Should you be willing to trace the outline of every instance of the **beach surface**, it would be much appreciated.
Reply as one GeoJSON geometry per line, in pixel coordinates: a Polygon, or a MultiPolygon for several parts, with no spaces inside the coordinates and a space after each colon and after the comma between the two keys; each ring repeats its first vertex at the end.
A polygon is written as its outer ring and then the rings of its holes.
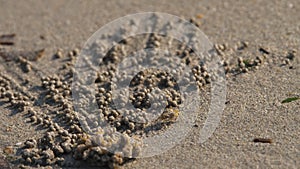
{"type": "MultiPolygon", "coordinates": [[[[199,23],[199,28],[205,33],[212,43],[226,46],[220,57],[232,63],[237,63],[238,58],[254,59],[258,56],[264,57],[264,61],[258,68],[241,73],[229,74],[226,78],[226,106],[221,116],[221,121],[212,136],[202,144],[198,143],[203,119],[199,118],[186,138],[170,150],[156,156],[145,158],[139,158],[125,163],[121,167],[128,168],[196,168],[298,168],[300,164],[300,99],[285,103],[284,99],[300,97],[300,5],[298,1],[294,0],[287,1],[283,0],[270,1],[258,0],[240,1],[232,0],[225,1],[213,0],[165,1],[167,0],[153,1],[146,0],[138,1],[61,1],[57,0],[44,2],[31,0],[25,1],[8,1],[0,0],[0,35],[9,34],[15,34],[14,45],[0,45],[1,50],[12,54],[21,52],[36,56],[36,52],[43,49],[43,56],[33,63],[32,71],[28,73],[22,69],[18,68],[19,63],[1,58],[0,67],[1,78],[9,79],[12,88],[27,94],[37,97],[41,95],[41,76],[59,74],[64,63],[64,59],[52,59],[58,48],[66,53],[76,48],[81,49],[91,35],[104,25],[120,17],[140,12],[164,12],[188,19],[193,18],[199,23]],[[259,138],[270,139],[263,143],[259,138]]],[[[28,122],[25,113],[20,113],[5,100],[0,100],[0,147],[1,153],[0,167],[3,160],[9,161],[15,158],[18,145],[31,138],[37,139],[44,135],[45,131],[28,122]]],[[[199,117],[207,112],[209,103],[204,103],[199,112],[199,117]]],[[[42,107],[36,106],[35,111],[45,111],[42,107]]]]}

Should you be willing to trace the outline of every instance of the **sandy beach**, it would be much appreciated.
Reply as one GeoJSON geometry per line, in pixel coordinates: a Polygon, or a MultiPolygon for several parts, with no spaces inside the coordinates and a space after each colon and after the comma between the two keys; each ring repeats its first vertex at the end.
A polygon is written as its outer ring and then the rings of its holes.
{"type": "Polygon", "coordinates": [[[209,109],[209,99],[210,93],[204,88],[203,103],[197,112],[198,117],[188,135],[174,147],[164,153],[150,157],[133,159],[121,159],[112,154],[104,155],[107,161],[102,159],[103,166],[99,165],[95,168],[169,168],[187,169],[212,168],[299,168],[300,154],[300,45],[300,3],[295,0],[286,1],[282,0],[271,1],[257,0],[242,1],[230,0],[226,1],[210,0],[169,1],[165,0],[157,1],[144,0],[140,1],[80,1],[61,1],[57,0],[44,2],[35,0],[19,1],[14,0],[8,1],[0,0],[0,146],[0,168],[76,168],[93,168],[89,164],[92,157],[80,153],[80,144],[88,146],[89,138],[85,135],[72,110],[71,91],[72,72],[80,51],[88,39],[100,28],[110,22],[126,15],[143,12],[161,12],[171,14],[188,20],[192,19],[214,45],[221,60],[226,61],[224,68],[226,72],[226,97],[225,108],[221,115],[221,120],[212,136],[203,143],[199,144],[200,131],[209,109]],[[52,125],[53,133],[63,136],[58,139],[54,136],[54,140],[47,141],[52,125]],[[50,146],[41,148],[51,141],[62,146],[56,149],[50,146]],[[65,130],[70,137],[70,147],[65,144],[64,135],[65,130]],[[40,161],[29,154],[35,151],[31,149],[36,149],[41,157],[40,161]],[[52,80],[57,91],[51,89],[52,80]],[[57,98],[55,94],[61,94],[63,98],[57,98]],[[30,149],[26,156],[24,148],[30,149]],[[65,122],[66,118],[70,124],[65,122]]]}

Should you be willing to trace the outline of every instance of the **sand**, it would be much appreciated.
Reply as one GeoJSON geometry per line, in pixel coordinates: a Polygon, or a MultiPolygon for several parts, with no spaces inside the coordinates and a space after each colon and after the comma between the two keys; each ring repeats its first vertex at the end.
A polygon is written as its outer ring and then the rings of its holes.
{"type": "MultiPolygon", "coordinates": [[[[54,1],[42,3],[41,1],[2,1],[0,8],[0,34],[16,33],[15,45],[11,47],[2,47],[9,51],[17,51],[21,50],[30,51],[45,49],[45,56],[38,61],[34,66],[45,74],[57,72],[62,63],[51,58],[58,48],[68,51],[76,47],[80,48],[95,31],[108,22],[128,14],[147,11],[159,11],[189,18],[202,14],[203,18],[199,19],[201,29],[213,43],[220,44],[226,43],[234,52],[226,51],[223,57],[230,60],[235,60],[239,57],[252,58],[258,55],[259,47],[269,48],[271,55],[268,62],[264,64],[257,70],[237,75],[232,75],[227,78],[227,103],[220,123],[213,135],[203,144],[197,144],[201,127],[195,127],[184,141],[165,153],[153,157],[140,159],[125,164],[123,168],[298,168],[300,157],[299,136],[300,132],[299,123],[300,119],[299,112],[300,102],[296,101],[284,104],[280,102],[289,97],[300,94],[299,64],[300,28],[298,12],[300,8],[298,1],[276,1],[272,2],[255,0],[247,1],[196,1],[192,0],[187,2],[183,1],[125,1],[75,1],[54,1]],[[292,69],[287,66],[282,66],[282,59],[291,50],[298,51],[292,63],[292,69]],[[235,51],[235,45],[242,41],[249,43],[247,50],[235,51]],[[262,137],[272,139],[272,143],[255,143],[251,140],[262,137]]],[[[0,108],[1,114],[0,146],[2,151],[7,145],[14,145],[32,137],[37,138],[45,132],[26,122],[24,116],[1,102],[0,108]]],[[[19,70],[14,68],[15,64],[11,64],[1,61],[0,66],[1,73],[16,81],[16,85],[24,79],[30,79],[30,84],[39,84],[39,74],[26,74],[19,70]]],[[[34,95],[40,94],[36,91],[27,91],[34,95]]],[[[208,108],[204,105],[199,114],[208,108]]]]}

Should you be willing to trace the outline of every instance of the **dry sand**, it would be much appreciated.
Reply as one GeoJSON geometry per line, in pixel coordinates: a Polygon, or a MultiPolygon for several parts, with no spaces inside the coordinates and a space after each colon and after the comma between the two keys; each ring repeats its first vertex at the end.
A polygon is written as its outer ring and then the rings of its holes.
{"type": "MultiPolygon", "coordinates": [[[[11,47],[2,47],[8,50],[17,50],[33,51],[45,48],[45,57],[41,58],[35,65],[38,70],[42,70],[44,74],[51,74],[51,72],[57,72],[62,63],[51,59],[58,47],[68,51],[76,47],[80,48],[93,33],[106,23],[125,15],[138,12],[151,11],[164,12],[189,18],[202,14],[200,28],[209,38],[213,43],[220,44],[227,43],[233,50],[235,45],[242,41],[250,42],[246,50],[238,51],[225,51],[224,59],[235,60],[239,57],[252,58],[258,54],[259,47],[269,48],[270,53],[268,64],[264,64],[257,70],[242,74],[229,76],[227,80],[227,97],[228,103],[222,115],[221,122],[211,138],[201,145],[197,143],[199,136],[200,128],[195,127],[185,141],[163,154],[126,163],[123,168],[298,168],[300,159],[300,129],[299,100],[282,105],[281,101],[289,97],[300,94],[300,56],[300,27],[299,2],[295,0],[288,1],[265,1],[261,0],[239,1],[232,0],[224,2],[216,0],[198,1],[168,1],[155,1],[50,1],[42,3],[41,1],[1,1],[0,12],[0,34],[16,33],[15,45],[11,47]],[[287,66],[280,66],[290,50],[298,50],[292,63],[292,70],[287,66]],[[272,143],[255,143],[251,140],[259,137],[272,139],[272,143]]],[[[4,102],[0,102],[1,119],[0,140],[1,151],[8,145],[13,145],[32,137],[36,138],[40,137],[43,131],[26,122],[23,115],[8,107],[4,102]]],[[[29,79],[30,83],[38,85],[39,74],[26,74],[5,62],[1,61],[0,66],[1,73],[17,81],[16,86],[24,79],[29,79]]],[[[34,95],[39,95],[38,90],[28,92],[34,95]]]]}

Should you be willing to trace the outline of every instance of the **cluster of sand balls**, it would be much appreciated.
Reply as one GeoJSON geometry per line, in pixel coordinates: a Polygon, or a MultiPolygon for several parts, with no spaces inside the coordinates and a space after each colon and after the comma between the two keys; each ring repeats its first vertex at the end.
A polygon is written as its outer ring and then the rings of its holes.
{"type": "MultiPolygon", "coordinates": [[[[104,144],[112,144],[108,141],[97,137],[97,139],[93,138],[83,130],[79,121],[76,113],[73,109],[71,95],[71,82],[66,80],[66,73],[63,78],[56,75],[41,78],[41,85],[44,89],[43,97],[38,101],[33,98],[28,97],[19,92],[15,92],[11,88],[11,83],[7,78],[1,77],[0,82],[1,99],[7,99],[14,108],[18,108],[21,112],[25,112],[28,119],[27,121],[47,130],[47,131],[43,137],[39,139],[30,139],[26,141],[20,151],[21,157],[19,161],[24,165],[19,166],[24,168],[26,165],[34,166],[64,166],[68,167],[81,165],[81,161],[88,161],[90,165],[112,167],[117,164],[122,164],[124,161],[124,156],[133,156],[130,154],[122,154],[124,151],[113,154],[103,148],[104,144]],[[34,103],[38,103],[39,105],[46,104],[46,108],[42,109],[34,107],[34,103]]],[[[128,147],[130,141],[128,136],[124,135],[125,140],[129,143],[125,143],[123,148],[129,150],[126,152],[132,152],[133,147],[128,147]]],[[[68,55],[72,58],[76,54],[73,52],[68,55]]],[[[109,92],[102,91],[106,93],[107,98],[109,98],[109,92]]],[[[117,111],[113,111],[114,115],[117,111]]],[[[107,104],[103,103],[104,107],[107,104]]]]}
{"type": "Polygon", "coordinates": [[[126,124],[126,126],[119,125],[117,129],[130,135],[133,133],[140,133],[147,134],[144,129],[148,126],[155,125],[162,125],[166,127],[167,123],[175,122],[178,115],[177,112],[171,110],[177,109],[180,103],[182,102],[176,81],[172,77],[171,75],[165,72],[157,71],[145,71],[137,74],[132,80],[130,84],[130,93],[129,100],[130,98],[130,103],[134,106],[135,110],[125,110],[123,116],[120,116],[117,122],[121,124],[126,124]],[[159,115],[159,119],[155,120],[152,122],[146,118],[147,114],[142,111],[151,108],[153,109],[152,115],[154,115],[159,107],[161,106],[160,103],[152,103],[151,100],[155,100],[160,96],[155,96],[155,92],[153,95],[152,93],[154,86],[157,86],[161,89],[159,94],[164,94],[165,98],[161,98],[165,100],[165,105],[163,113],[159,115]]]}
{"type": "Polygon", "coordinates": [[[21,157],[20,162],[25,165],[44,166],[72,166],[76,165],[76,160],[89,161],[90,165],[101,166],[110,166],[123,163],[123,157],[119,154],[112,154],[107,151],[94,142],[90,136],[83,131],[71,104],[68,99],[70,96],[70,85],[61,81],[59,77],[46,77],[42,78],[42,84],[46,91],[46,102],[52,102],[59,106],[58,110],[46,110],[47,112],[39,112],[30,107],[25,107],[24,110],[27,111],[27,116],[30,122],[48,130],[43,137],[39,139],[30,139],[25,142],[21,152],[21,157]]]}
{"type": "MultiPolygon", "coordinates": [[[[123,53],[130,53],[131,51],[126,49],[126,47],[136,43],[134,39],[127,39],[125,45],[123,42],[114,46],[103,59],[103,63],[100,64],[95,82],[97,86],[96,100],[100,110],[100,113],[106,122],[110,124],[113,130],[132,136],[136,135],[147,136],[147,133],[158,134],[160,129],[166,128],[170,125],[175,122],[179,114],[179,106],[182,102],[182,99],[178,85],[175,79],[168,72],[153,70],[149,70],[141,71],[133,77],[129,84],[130,90],[130,96],[129,94],[130,103],[134,106],[135,110],[126,110],[122,113],[115,109],[112,103],[113,98],[111,90],[111,82],[113,77],[116,76],[115,72],[124,56],[123,53]],[[143,111],[157,105],[151,105],[151,93],[154,87],[158,87],[163,91],[166,98],[166,106],[162,114],[155,121],[147,121],[144,116],[143,111]]],[[[166,46],[171,49],[173,57],[179,58],[181,63],[189,66],[192,70],[192,76],[186,79],[187,83],[195,81],[200,89],[211,82],[211,76],[205,64],[197,65],[197,57],[191,49],[174,40],[176,42],[165,41],[163,36],[152,34],[148,37],[148,40],[142,48],[157,48],[166,46]],[[169,45],[173,43],[173,47],[169,45]]],[[[91,118],[86,120],[87,122],[86,127],[90,127],[87,121],[93,121],[91,118]]],[[[171,71],[177,70],[175,66],[171,71]]],[[[88,117],[89,112],[84,112],[83,114],[87,113],[88,117]]],[[[87,64],[92,65],[92,62],[87,64]]],[[[156,60],[157,62],[161,60],[156,60]]]]}
{"type": "Polygon", "coordinates": [[[285,66],[289,68],[289,69],[293,69],[293,62],[295,59],[296,54],[297,56],[297,51],[293,49],[291,50],[278,50],[274,51],[269,47],[259,47],[251,45],[249,42],[242,42],[237,43],[232,49],[228,44],[215,44],[215,49],[219,56],[224,57],[222,62],[225,72],[227,76],[239,74],[257,70],[265,64],[279,65],[280,67],[285,66]],[[250,49],[251,51],[247,50],[250,49]]]}
{"type": "MultiPolygon", "coordinates": [[[[259,55],[254,58],[246,59],[242,57],[239,57],[234,60],[231,62],[230,63],[229,59],[223,59],[222,64],[222,65],[224,68],[225,74],[231,74],[246,73],[250,71],[251,70],[255,70],[259,69],[259,68],[265,60],[267,56],[266,53],[265,55],[259,56],[259,55]]],[[[249,47],[249,43],[247,42],[240,42],[236,45],[235,49],[230,48],[228,45],[229,44],[215,44],[214,49],[215,47],[216,52],[221,56],[232,55],[235,53],[233,52],[240,52],[248,48],[249,47]]]]}
{"type": "MultiPolygon", "coordinates": [[[[1,77],[0,81],[1,99],[7,99],[14,108],[18,108],[21,112],[25,112],[29,122],[34,124],[47,130],[47,131],[43,137],[39,139],[30,139],[24,142],[24,145],[20,152],[21,156],[20,161],[22,168],[27,168],[24,166],[63,166],[70,167],[80,165],[78,161],[89,161],[89,164],[97,166],[105,166],[112,167],[116,164],[122,164],[124,159],[122,155],[117,153],[113,154],[102,148],[92,140],[90,136],[83,131],[76,115],[73,109],[71,99],[71,83],[66,81],[55,75],[41,78],[41,85],[44,89],[44,102],[50,106],[55,106],[57,109],[47,109],[40,110],[33,107],[34,98],[30,98],[19,92],[14,92],[11,88],[11,82],[6,78],[1,77]]],[[[76,50],[68,55],[74,57],[76,50]]]]}
{"type": "Polygon", "coordinates": [[[20,111],[18,112],[24,111],[24,107],[27,106],[29,106],[31,103],[31,96],[27,96],[18,91],[14,91],[11,87],[12,86],[12,82],[7,78],[4,76],[0,76],[0,99],[4,99],[7,100],[10,104],[11,108],[15,108],[13,109],[20,111]]]}

